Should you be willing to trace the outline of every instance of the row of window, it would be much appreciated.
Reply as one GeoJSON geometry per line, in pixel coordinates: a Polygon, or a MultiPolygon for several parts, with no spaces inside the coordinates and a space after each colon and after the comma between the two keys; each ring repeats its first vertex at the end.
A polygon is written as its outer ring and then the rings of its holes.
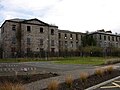
{"type": "Polygon", "coordinates": [[[120,45],[118,43],[114,43],[108,42],[109,43],[105,42],[103,43],[101,42],[100,41],[100,45],[105,47],[109,47],[113,46],[118,47],[120,45]]]}
{"type": "MultiPolygon", "coordinates": [[[[120,37],[114,36],[106,36],[104,35],[103,39],[105,40],[109,40],[110,42],[110,40],[115,41],[120,41],[120,37]]],[[[99,39],[102,40],[102,35],[101,36],[100,34],[99,39]]]]}
{"type": "MultiPolygon", "coordinates": [[[[74,45],[73,40],[72,42],[71,40],[69,45],[68,42],[69,41],[65,41],[63,45],[63,42],[64,41],[59,41],[59,46],[61,46],[65,45],[66,46],[71,45],[69,46],[73,47],[73,43],[74,45]]],[[[76,47],[78,47],[78,42],[76,42],[76,47]]]]}
{"type": "MultiPolygon", "coordinates": [[[[30,32],[31,32],[31,26],[27,26],[27,31],[30,32]]],[[[44,31],[43,27],[40,27],[40,33],[43,33],[44,31]]],[[[51,29],[51,35],[54,35],[55,34],[54,29],[51,29]]]]}
{"type": "MultiPolygon", "coordinates": [[[[59,40],[60,39],[62,35],[61,34],[60,32],[58,35],[59,40]]],[[[64,37],[66,40],[68,36],[67,37],[68,34],[67,35],[65,32],[64,37]]],[[[73,34],[70,34],[70,39],[73,39],[73,34]]],[[[78,40],[78,34],[76,34],[76,40],[78,40]]],[[[81,36],[82,38],[82,35],[81,36]]]]}
{"type": "MultiPolygon", "coordinates": [[[[16,25],[12,25],[12,31],[16,31],[16,25]]],[[[27,26],[27,32],[31,32],[31,26],[27,26]]],[[[44,28],[42,27],[40,27],[40,33],[44,33],[44,28]]],[[[51,29],[51,35],[52,35],[56,34],[54,33],[54,29],[51,29]]],[[[4,26],[2,32],[3,34],[4,32],[4,26]]]]}

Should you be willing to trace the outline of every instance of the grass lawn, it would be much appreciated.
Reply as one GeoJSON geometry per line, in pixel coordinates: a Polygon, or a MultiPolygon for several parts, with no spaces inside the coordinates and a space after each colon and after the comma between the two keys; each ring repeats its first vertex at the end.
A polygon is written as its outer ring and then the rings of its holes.
{"type": "Polygon", "coordinates": [[[45,61],[43,62],[49,61],[53,61],[53,63],[62,64],[86,64],[97,65],[104,64],[107,60],[112,59],[113,59],[113,62],[115,58],[116,60],[115,56],[114,58],[112,57],[106,57],[108,58],[100,57],[64,57],[66,58],[60,57],[56,57],[50,58],[49,56],[48,60],[45,60],[45,58],[41,59],[37,58],[18,58],[14,59],[16,58],[12,58],[8,59],[10,58],[6,59],[0,59],[0,63],[5,62],[10,62],[8,63],[17,62],[38,62],[45,61]]]}
{"type": "Polygon", "coordinates": [[[56,61],[54,61],[54,63],[63,64],[88,64],[97,65],[104,64],[105,60],[105,58],[101,57],[74,57],[70,58],[66,58],[56,61]]]}

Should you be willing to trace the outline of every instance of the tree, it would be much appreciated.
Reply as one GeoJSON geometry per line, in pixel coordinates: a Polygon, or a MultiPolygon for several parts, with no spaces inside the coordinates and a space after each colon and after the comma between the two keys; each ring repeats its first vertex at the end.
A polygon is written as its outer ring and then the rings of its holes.
{"type": "Polygon", "coordinates": [[[82,37],[81,41],[82,39],[82,45],[83,47],[88,46],[96,46],[96,41],[93,37],[92,35],[87,35],[83,37],[82,37]]]}
{"type": "Polygon", "coordinates": [[[83,54],[86,56],[102,56],[102,54],[103,48],[95,46],[84,46],[86,47],[82,47],[83,54]]]}

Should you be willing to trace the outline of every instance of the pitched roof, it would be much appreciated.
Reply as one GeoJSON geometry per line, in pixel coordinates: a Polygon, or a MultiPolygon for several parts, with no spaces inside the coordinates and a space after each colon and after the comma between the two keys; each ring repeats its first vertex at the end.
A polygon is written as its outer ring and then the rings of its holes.
{"type": "Polygon", "coordinates": [[[25,19],[22,19],[17,18],[13,19],[9,19],[8,21],[10,21],[21,22],[25,21],[25,19]]]}
{"type": "Polygon", "coordinates": [[[59,26],[51,25],[40,20],[36,18],[32,19],[23,19],[15,18],[13,19],[5,20],[5,21],[1,26],[1,28],[6,21],[7,21],[21,23],[19,22],[23,23],[27,23],[27,21],[30,21],[35,20],[48,26],[58,27],[59,26]]]}

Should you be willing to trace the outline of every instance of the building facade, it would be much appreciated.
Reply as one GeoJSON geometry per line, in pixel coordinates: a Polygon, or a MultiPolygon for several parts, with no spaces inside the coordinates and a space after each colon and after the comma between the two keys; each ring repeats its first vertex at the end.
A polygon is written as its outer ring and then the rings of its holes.
{"type": "Polygon", "coordinates": [[[24,20],[22,19],[10,19],[12,20],[7,20],[2,24],[1,29],[2,44],[3,52],[3,57],[7,58],[8,57],[13,57],[17,55],[15,54],[25,55],[29,53],[29,52],[33,52],[35,53],[44,51],[49,52],[58,52],[58,27],[56,26],[50,25],[41,21],[37,19],[24,20]]]}
{"type": "MultiPolygon", "coordinates": [[[[86,33],[74,32],[67,30],[60,30],[59,31],[58,26],[48,24],[42,21],[35,18],[36,19],[31,19],[27,20],[23,19],[13,19],[7,20],[2,24],[1,29],[1,41],[3,52],[3,58],[22,57],[28,56],[28,54],[32,53],[33,56],[33,54],[37,55],[37,54],[41,56],[43,53],[43,56],[47,57],[49,55],[61,56],[61,53],[65,52],[80,52],[80,48],[82,45],[82,36],[83,38],[86,34],[87,35],[86,33]]],[[[116,34],[112,34],[112,32],[110,31],[98,30],[98,31],[90,33],[88,33],[88,35],[89,35],[95,39],[97,43],[97,46],[105,48],[108,47],[115,47],[120,48],[120,35],[116,34]]]]}
{"type": "Polygon", "coordinates": [[[116,34],[113,34],[111,31],[99,30],[98,31],[90,33],[88,34],[90,35],[96,40],[97,44],[97,46],[104,48],[111,47],[113,47],[120,48],[120,35],[116,34]]]}

